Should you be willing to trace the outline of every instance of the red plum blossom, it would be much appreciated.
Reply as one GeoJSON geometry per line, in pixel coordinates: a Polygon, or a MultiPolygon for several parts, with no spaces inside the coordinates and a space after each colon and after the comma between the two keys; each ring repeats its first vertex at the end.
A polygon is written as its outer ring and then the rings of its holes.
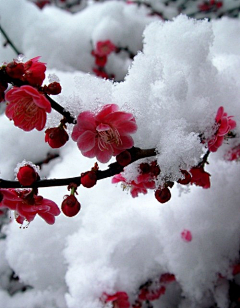
{"type": "Polygon", "coordinates": [[[90,158],[96,157],[100,162],[105,163],[109,161],[111,157],[119,154],[123,151],[132,147],[134,143],[132,138],[129,134],[136,132],[137,126],[134,118],[132,114],[127,112],[119,111],[119,107],[115,104],[108,104],[101,109],[99,113],[95,114],[90,111],[85,111],[80,113],[77,119],[77,124],[74,126],[72,134],[72,139],[77,142],[78,147],[83,155],[90,158]]]}
{"type": "Polygon", "coordinates": [[[208,147],[209,151],[214,152],[216,152],[218,148],[222,145],[224,138],[224,136],[228,134],[228,132],[236,127],[236,122],[233,120],[232,119],[233,116],[228,116],[227,113],[224,112],[224,109],[221,105],[218,110],[215,119],[215,121],[218,126],[218,128],[214,135],[212,139],[208,141],[208,147]]]}
{"type": "Polygon", "coordinates": [[[146,178],[141,177],[141,182],[139,178],[136,179],[136,181],[133,180],[129,182],[121,175],[123,174],[116,174],[112,179],[112,183],[117,183],[121,182],[123,186],[124,190],[126,188],[130,188],[130,192],[133,198],[138,197],[139,192],[140,193],[147,194],[147,189],[154,189],[155,187],[155,181],[148,176],[144,177],[146,178]]]}
{"type": "Polygon", "coordinates": [[[14,125],[26,131],[30,131],[35,128],[40,131],[44,128],[46,121],[46,112],[51,113],[51,105],[49,101],[33,87],[26,85],[19,87],[14,87],[7,92],[5,96],[7,102],[6,112],[5,110],[6,115],[9,119],[14,121],[14,125]]]}
{"type": "Polygon", "coordinates": [[[195,184],[196,186],[200,186],[206,189],[210,188],[210,174],[204,171],[203,167],[201,166],[199,167],[195,167],[191,168],[190,172],[192,176],[191,180],[191,184],[195,184]]]}
{"type": "Polygon", "coordinates": [[[17,191],[13,189],[2,189],[1,192],[3,198],[0,204],[1,209],[6,207],[12,210],[15,210],[18,223],[22,223],[26,219],[29,223],[34,219],[37,214],[45,220],[49,224],[54,224],[55,220],[55,216],[57,216],[61,213],[56,203],[48,199],[46,199],[41,196],[34,195],[31,190],[26,190],[17,191]]]}
{"type": "Polygon", "coordinates": [[[31,59],[24,64],[24,68],[25,72],[24,76],[24,80],[26,80],[30,85],[35,86],[41,86],[45,78],[45,75],[46,67],[45,63],[39,62],[39,60],[40,56],[31,59]]]}
{"type": "Polygon", "coordinates": [[[110,54],[111,53],[116,50],[116,46],[109,40],[105,40],[107,41],[98,41],[96,45],[95,54],[99,55],[100,56],[106,56],[110,54]]]}

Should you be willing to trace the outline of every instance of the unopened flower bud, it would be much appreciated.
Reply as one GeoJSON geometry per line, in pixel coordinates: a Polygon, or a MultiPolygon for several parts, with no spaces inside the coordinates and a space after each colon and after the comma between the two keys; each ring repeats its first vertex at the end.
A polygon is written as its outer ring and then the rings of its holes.
{"type": "Polygon", "coordinates": [[[168,187],[163,187],[165,188],[160,188],[155,191],[155,197],[160,203],[164,203],[170,200],[171,196],[171,193],[168,187]]]}
{"type": "Polygon", "coordinates": [[[23,63],[11,62],[6,66],[6,72],[11,78],[18,79],[22,77],[24,73],[24,65],[23,63]]]}
{"type": "Polygon", "coordinates": [[[61,93],[61,87],[60,83],[56,82],[54,82],[50,83],[48,86],[44,86],[44,89],[46,93],[52,95],[56,95],[61,93]]]}
{"type": "Polygon", "coordinates": [[[45,132],[45,142],[49,142],[47,143],[53,148],[59,148],[63,146],[68,140],[69,138],[68,134],[65,129],[61,126],[53,128],[51,128],[47,129],[45,132]]]}
{"type": "Polygon", "coordinates": [[[116,159],[119,164],[119,165],[123,166],[123,167],[128,165],[129,163],[130,165],[131,159],[131,155],[129,151],[126,150],[122,152],[116,156],[116,159]]]}
{"type": "Polygon", "coordinates": [[[93,171],[89,171],[81,174],[81,183],[84,187],[89,188],[93,187],[96,183],[97,181],[97,177],[96,172],[92,170],[93,171]]]}
{"type": "Polygon", "coordinates": [[[21,167],[20,168],[17,174],[17,178],[21,185],[26,186],[30,186],[39,179],[39,175],[38,174],[34,169],[32,166],[28,165],[21,167]]]}
{"type": "Polygon", "coordinates": [[[62,203],[61,207],[62,211],[66,216],[71,217],[75,216],[80,210],[81,206],[80,204],[74,195],[69,195],[71,196],[65,196],[65,198],[62,203]]]}

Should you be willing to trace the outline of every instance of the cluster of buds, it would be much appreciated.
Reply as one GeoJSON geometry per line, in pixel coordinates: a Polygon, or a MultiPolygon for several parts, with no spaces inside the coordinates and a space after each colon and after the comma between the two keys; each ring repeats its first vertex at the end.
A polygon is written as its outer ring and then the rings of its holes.
{"type": "MultiPolygon", "coordinates": [[[[133,197],[137,197],[139,193],[146,194],[148,189],[155,189],[155,197],[158,202],[163,203],[168,202],[171,198],[171,193],[170,188],[172,188],[175,183],[171,181],[167,181],[156,189],[156,181],[161,172],[160,168],[157,164],[157,161],[153,161],[150,163],[141,163],[138,167],[138,174],[134,180],[128,181],[126,179],[122,173],[115,175],[112,180],[112,183],[122,183],[123,189],[130,188],[130,192],[133,197]]],[[[210,188],[210,174],[204,171],[205,159],[198,166],[191,168],[189,172],[185,170],[181,170],[183,176],[176,182],[182,185],[194,184],[194,185],[203,187],[204,189],[210,188]]],[[[130,152],[128,156],[128,151],[124,151],[123,154],[116,157],[119,164],[122,163],[122,166],[127,165],[131,162],[131,157],[130,152]]]]}
{"type": "Polygon", "coordinates": [[[24,63],[20,62],[16,60],[7,64],[6,69],[6,71],[7,75],[13,79],[17,79],[22,81],[22,82],[36,87],[41,86],[43,81],[45,77],[46,66],[45,63],[38,62],[40,57],[36,57],[24,63]]]}
{"type": "Polygon", "coordinates": [[[215,11],[219,9],[223,6],[223,2],[222,1],[214,0],[208,0],[210,1],[205,1],[202,3],[198,5],[199,10],[202,11],[208,12],[211,11],[215,11]]]}
{"type": "Polygon", "coordinates": [[[100,300],[106,304],[111,303],[111,308],[138,308],[145,307],[144,303],[150,304],[153,301],[158,300],[161,296],[165,294],[167,285],[177,280],[174,275],[169,273],[164,273],[158,278],[154,280],[149,280],[144,284],[140,286],[138,293],[135,300],[133,304],[131,305],[128,294],[123,291],[119,291],[111,295],[104,292],[100,300]]]}
{"type": "Polygon", "coordinates": [[[169,273],[164,273],[159,277],[153,280],[148,281],[139,288],[139,292],[137,296],[137,298],[132,306],[132,308],[138,308],[145,307],[143,303],[150,303],[153,301],[157,300],[162,296],[165,294],[166,290],[168,284],[176,281],[176,279],[174,275],[169,273]]]}
{"type": "MultiPolygon", "coordinates": [[[[210,188],[210,174],[204,171],[203,163],[199,166],[191,168],[189,172],[185,170],[181,170],[183,177],[178,180],[177,183],[184,185],[193,184],[197,186],[200,186],[205,189],[210,188]]],[[[170,200],[171,198],[171,193],[169,188],[172,188],[174,184],[175,183],[171,181],[167,181],[164,185],[159,187],[155,192],[155,197],[160,203],[164,203],[170,200]]]]}
{"type": "MultiPolygon", "coordinates": [[[[112,179],[112,183],[117,183],[121,182],[123,187],[123,189],[130,188],[130,192],[133,198],[137,197],[139,193],[147,194],[147,189],[154,189],[155,187],[155,181],[157,177],[160,173],[160,169],[156,161],[154,161],[149,164],[150,163],[141,163],[138,168],[138,175],[135,179],[131,181],[127,181],[124,177],[122,173],[115,175],[112,179]]],[[[121,160],[124,162],[128,162],[129,160],[128,155],[126,155],[126,160],[121,160]]],[[[117,161],[120,162],[119,158],[117,161]]]]}
{"type": "Polygon", "coordinates": [[[95,60],[95,65],[98,67],[93,68],[93,71],[97,76],[108,79],[113,78],[115,77],[113,76],[108,75],[105,69],[105,65],[107,64],[108,57],[111,53],[116,51],[117,49],[115,45],[109,40],[105,40],[107,41],[98,41],[95,49],[91,51],[91,55],[94,56],[95,60]]]}

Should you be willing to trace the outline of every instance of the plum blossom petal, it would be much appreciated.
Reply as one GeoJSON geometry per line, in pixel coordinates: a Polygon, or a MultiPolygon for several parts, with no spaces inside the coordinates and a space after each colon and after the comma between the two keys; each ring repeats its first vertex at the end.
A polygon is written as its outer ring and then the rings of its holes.
{"type": "Polygon", "coordinates": [[[86,131],[82,134],[81,134],[77,140],[77,144],[80,150],[84,152],[90,151],[95,145],[95,134],[91,131],[86,131]]]}
{"type": "Polygon", "coordinates": [[[109,161],[111,157],[119,154],[123,151],[132,147],[134,143],[132,137],[128,134],[136,132],[137,127],[133,115],[122,111],[118,111],[119,107],[115,104],[109,104],[102,107],[102,108],[96,115],[89,111],[85,111],[79,114],[76,125],[74,126],[72,134],[72,139],[77,142],[79,148],[82,154],[87,157],[92,157],[96,156],[100,162],[105,163],[109,161]]]}
{"type": "Polygon", "coordinates": [[[103,118],[104,118],[108,115],[112,113],[117,112],[119,109],[118,105],[114,104],[106,104],[108,105],[104,105],[103,107],[96,116],[95,119],[97,121],[101,122],[103,118]]]}
{"type": "Polygon", "coordinates": [[[112,153],[111,149],[107,149],[103,151],[102,151],[98,149],[96,149],[96,156],[97,160],[98,160],[103,163],[107,163],[111,158],[112,157],[112,153]]]}
{"type": "Polygon", "coordinates": [[[41,94],[37,90],[30,86],[21,86],[20,88],[14,87],[7,92],[5,96],[8,103],[5,111],[6,115],[9,119],[14,121],[14,125],[26,131],[30,131],[35,128],[40,131],[44,128],[46,121],[46,112],[51,112],[51,105],[49,101],[41,94]]]}
{"type": "Polygon", "coordinates": [[[117,127],[118,131],[119,131],[120,135],[126,135],[131,133],[131,134],[136,132],[137,128],[137,126],[135,120],[130,120],[132,121],[124,122],[120,123],[117,127]]]}
{"type": "Polygon", "coordinates": [[[116,50],[116,46],[109,40],[104,40],[106,41],[98,41],[96,45],[96,48],[95,53],[100,56],[107,56],[112,52],[116,50]]]}
{"type": "Polygon", "coordinates": [[[224,112],[224,109],[221,105],[218,110],[215,119],[216,125],[218,126],[217,130],[214,135],[208,142],[208,147],[209,151],[214,152],[218,151],[217,150],[222,144],[224,140],[224,137],[228,134],[230,130],[234,129],[236,127],[236,123],[233,119],[232,121],[232,116],[228,116],[227,113],[224,112]]]}
{"type": "Polygon", "coordinates": [[[45,78],[46,64],[41,62],[39,62],[40,56],[33,58],[28,61],[24,64],[25,73],[24,76],[24,80],[26,80],[30,85],[35,86],[41,86],[45,78]]]}
{"type": "Polygon", "coordinates": [[[202,166],[198,167],[195,167],[191,168],[190,172],[192,176],[191,180],[191,184],[195,184],[196,186],[200,186],[206,189],[210,188],[211,185],[210,180],[210,174],[205,171],[202,166]]]}
{"type": "Polygon", "coordinates": [[[43,198],[42,196],[38,196],[33,194],[31,189],[27,189],[19,191],[12,189],[2,189],[1,192],[3,199],[0,204],[0,207],[6,207],[12,210],[15,210],[17,218],[17,222],[22,223],[25,219],[29,222],[33,221],[37,214],[43,218],[48,224],[53,224],[55,220],[55,216],[57,216],[60,214],[60,210],[55,202],[51,200],[43,198]]]}
{"type": "Polygon", "coordinates": [[[121,136],[121,142],[120,144],[115,146],[114,155],[118,155],[121,152],[127,148],[127,149],[131,148],[134,144],[134,142],[131,136],[127,135],[125,136],[121,136]]]}

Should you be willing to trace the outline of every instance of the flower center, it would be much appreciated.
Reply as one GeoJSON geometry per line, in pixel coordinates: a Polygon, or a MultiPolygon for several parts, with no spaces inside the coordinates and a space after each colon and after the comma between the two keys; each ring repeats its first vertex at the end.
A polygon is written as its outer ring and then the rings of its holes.
{"type": "Polygon", "coordinates": [[[101,151],[112,149],[112,144],[118,145],[123,143],[122,142],[118,130],[115,128],[113,128],[107,124],[100,123],[97,127],[96,126],[98,140],[98,144],[99,148],[101,151]]]}

